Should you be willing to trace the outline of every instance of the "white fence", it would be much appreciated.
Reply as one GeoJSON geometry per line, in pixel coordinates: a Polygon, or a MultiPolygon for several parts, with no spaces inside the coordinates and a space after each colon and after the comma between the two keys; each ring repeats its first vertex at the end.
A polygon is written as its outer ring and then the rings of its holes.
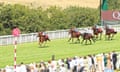
{"type": "MultiPolygon", "coordinates": [[[[47,33],[50,39],[54,39],[63,38],[69,37],[68,34],[68,30],[57,30],[55,31],[47,31],[47,33]]],[[[31,33],[27,34],[21,34],[18,40],[18,43],[33,42],[38,40],[37,33],[31,33]]],[[[12,35],[8,35],[6,36],[0,36],[0,45],[6,45],[13,44],[14,37],[12,35]]],[[[82,32],[86,30],[86,28],[79,28],[79,31],[82,32]]],[[[120,27],[118,28],[119,27],[116,28],[115,26],[115,30],[116,30],[120,32],[120,27]]]]}
{"type": "MultiPolygon", "coordinates": [[[[21,34],[18,40],[18,43],[31,42],[37,41],[38,40],[37,33],[31,33],[27,34],[21,34]]],[[[51,40],[52,39],[63,38],[68,37],[68,31],[66,30],[58,30],[56,31],[47,31],[47,33],[51,40]]],[[[4,45],[13,44],[14,37],[12,35],[8,35],[6,36],[0,36],[0,45],[4,45]]]]}

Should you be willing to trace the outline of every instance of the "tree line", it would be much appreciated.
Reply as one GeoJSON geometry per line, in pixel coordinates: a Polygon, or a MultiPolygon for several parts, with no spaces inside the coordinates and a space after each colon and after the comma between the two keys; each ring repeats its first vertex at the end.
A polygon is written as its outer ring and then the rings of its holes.
{"type": "MultiPolygon", "coordinates": [[[[100,7],[97,8],[99,9],[79,7],[75,6],[71,6],[67,8],[64,9],[60,7],[54,6],[52,6],[46,9],[41,8],[43,7],[34,8],[18,4],[13,4],[15,5],[1,3],[0,6],[0,35],[7,35],[11,34],[11,30],[15,25],[19,27],[21,29],[22,33],[25,33],[38,32],[42,30],[54,30],[67,29],[71,27],[72,26],[78,27],[82,27],[91,26],[100,22],[100,7]]],[[[120,4],[120,2],[115,2],[119,0],[110,0],[114,2],[108,2],[110,6],[109,9],[120,9],[117,5],[120,4]]]]}

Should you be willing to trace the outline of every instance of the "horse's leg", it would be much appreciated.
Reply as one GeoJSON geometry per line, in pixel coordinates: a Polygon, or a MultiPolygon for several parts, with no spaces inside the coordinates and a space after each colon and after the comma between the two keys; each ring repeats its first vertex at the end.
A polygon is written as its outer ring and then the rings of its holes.
{"type": "Polygon", "coordinates": [[[85,44],[87,45],[87,40],[86,38],[85,44]]]}
{"type": "Polygon", "coordinates": [[[46,46],[46,42],[47,41],[43,42],[43,46],[45,47],[46,46]]]}
{"type": "Polygon", "coordinates": [[[105,40],[109,39],[108,38],[107,36],[109,35],[105,34],[105,40]]]}
{"type": "Polygon", "coordinates": [[[80,40],[78,36],[77,40],[79,44],[80,42],[80,40]]]}
{"type": "Polygon", "coordinates": [[[97,33],[96,38],[98,41],[98,35],[97,33]]]}
{"type": "Polygon", "coordinates": [[[91,38],[94,43],[95,43],[95,41],[94,37],[92,38],[91,38]]]}
{"type": "Polygon", "coordinates": [[[114,34],[112,34],[111,39],[112,40],[114,36],[114,34]]]}
{"type": "Polygon", "coordinates": [[[51,41],[49,40],[51,39],[47,38],[48,41],[51,41]]]}
{"type": "Polygon", "coordinates": [[[40,45],[40,40],[38,44],[40,45]]]}
{"type": "Polygon", "coordinates": [[[100,41],[102,37],[102,33],[100,33],[100,41]]]}
{"type": "Polygon", "coordinates": [[[41,41],[39,41],[39,45],[41,48],[42,44],[41,41]]]}
{"type": "Polygon", "coordinates": [[[82,45],[84,41],[84,38],[81,42],[82,45]]]}
{"type": "Polygon", "coordinates": [[[88,39],[90,43],[91,44],[92,44],[91,39],[88,39]]]}
{"type": "Polygon", "coordinates": [[[79,43],[80,43],[80,39],[78,38],[79,43]]]}
{"type": "Polygon", "coordinates": [[[68,41],[68,42],[73,38],[70,37],[68,41]]]}
{"type": "Polygon", "coordinates": [[[108,35],[108,40],[110,40],[111,36],[112,35],[108,35]]]}
{"type": "Polygon", "coordinates": [[[42,47],[42,43],[41,42],[39,43],[40,47],[42,47]]]}
{"type": "Polygon", "coordinates": [[[74,40],[72,37],[72,42],[73,44],[74,40]]]}
{"type": "Polygon", "coordinates": [[[95,39],[97,39],[96,35],[94,33],[95,39]]]}
{"type": "Polygon", "coordinates": [[[38,44],[40,45],[40,37],[39,40],[38,44]]]}

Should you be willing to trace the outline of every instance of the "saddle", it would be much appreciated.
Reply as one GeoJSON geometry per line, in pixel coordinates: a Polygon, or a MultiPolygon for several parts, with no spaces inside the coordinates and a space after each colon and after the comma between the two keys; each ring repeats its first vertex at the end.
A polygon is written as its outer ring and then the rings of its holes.
{"type": "Polygon", "coordinates": [[[109,29],[112,34],[114,31],[114,29],[109,29]]]}
{"type": "Polygon", "coordinates": [[[48,35],[43,35],[43,37],[45,37],[46,40],[48,37],[48,35]]]}

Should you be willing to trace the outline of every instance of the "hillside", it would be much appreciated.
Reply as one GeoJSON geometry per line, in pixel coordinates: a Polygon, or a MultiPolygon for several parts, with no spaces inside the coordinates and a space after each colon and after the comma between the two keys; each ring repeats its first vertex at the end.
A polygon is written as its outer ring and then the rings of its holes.
{"type": "Polygon", "coordinates": [[[46,8],[50,6],[56,5],[57,6],[61,6],[59,7],[65,8],[69,6],[74,6],[87,7],[94,8],[98,8],[100,2],[98,1],[100,0],[0,0],[0,2],[2,2],[6,4],[16,4],[16,3],[29,6],[37,7],[42,6],[44,8],[46,8]]]}

